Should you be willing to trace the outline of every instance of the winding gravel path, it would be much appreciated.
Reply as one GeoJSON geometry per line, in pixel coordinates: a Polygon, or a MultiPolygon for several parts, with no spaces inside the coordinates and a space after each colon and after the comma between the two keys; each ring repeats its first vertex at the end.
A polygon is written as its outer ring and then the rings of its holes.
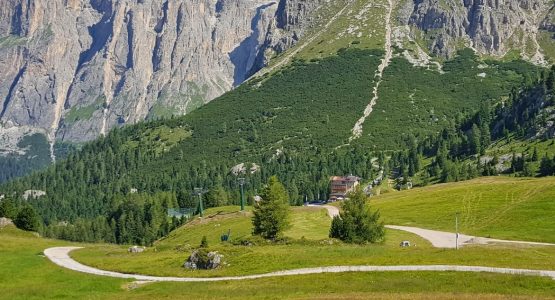
{"type": "MultiPolygon", "coordinates": [[[[69,252],[83,247],[55,247],[44,250],[44,255],[55,264],[64,268],[84,273],[117,278],[132,279],[142,282],[204,282],[244,280],[273,277],[328,273],[357,272],[430,271],[483,272],[505,274],[537,276],[551,277],[555,281],[555,271],[488,267],[476,266],[436,265],[412,265],[390,266],[337,266],[321,267],[297,269],[252,275],[225,277],[199,278],[175,277],[163,277],[134,274],[127,274],[99,269],[84,265],[76,261],[69,256],[69,252]]],[[[412,227],[387,225],[387,228],[414,233],[431,242],[434,247],[443,248],[455,248],[455,233],[444,232],[412,227]]],[[[514,243],[532,245],[555,246],[555,244],[518,241],[511,241],[483,238],[459,234],[459,246],[468,244],[507,243],[514,243]]],[[[320,207],[326,209],[331,218],[340,214],[336,206],[324,205],[308,205],[312,207],[320,207]]]]}
{"type": "MultiPolygon", "coordinates": [[[[441,248],[456,248],[456,234],[451,232],[438,231],[414,227],[391,225],[385,225],[386,228],[409,232],[417,235],[429,241],[434,247],[441,248]]],[[[538,246],[555,246],[553,243],[548,243],[524,241],[508,240],[494,239],[461,234],[459,234],[459,247],[466,245],[475,244],[505,243],[538,246]]],[[[327,205],[308,205],[311,207],[320,207],[326,209],[331,219],[340,214],[340,211],[338,207],[327,205]]]]}
{"type": "Polygon", "coordinates": [[[379,98],[379,88],[383,79],[384,71],[389,65],[393,57],[392,38],[392,17],[395,5],[393,0],[387,0],[387,9],[384,22],[385,26],[385,39],[384,48],[385,54],[380,65],[379,65],[375,75],[375,84],[373,88],[373,96],[370,102],[365,109],[362,116],[355,124],[352,130],[352,134],[349,139],[349,143],[361,137],[363,132],[363,125],[372,112],[379,98]]]}
{"type": "Polygon", "coordinates": [[[339,208],[335,207],[336,206],[324,205],[320,205],[310,204],[309,207],[318,207],[326,209],[328,212],[329,217],[333,219],[335,216],[339,216],[340,213],[339,208]]]}
{"type": "Polygon", "coordinates": [[[555,281],[555,271],[503,268],[499,268],[472,266],[439,265],[375,266],[338,266],[307,268],[282,271],[254,275],[225,277],[201,278],[173,277],[162,277],[133,274],[125,274],[116,272],[101,270],[84,265],[76,261],[69,256],[70,252],[82,247],[57,247],[44,250],[45,256],[57,265],[72,270],[90,274],[117,278],[132,279],[143,282],[206,282],[243,280],[273,277],[328,273],[359,272],[388,272],[411,271],[438,271],[443,272],[447,271],[464,272],[481,272],[505,274],[549,277],[555,281]]]}
{"type": "MultiPolygon", "coordinates": [[[[456,233],[431,230],[413,227],[390,225],[384,226],[387,228],[409,232],[417,235],[431,242],[434,247],[441,248],[456,248],[456,233]]],[[[459,247],[464,245],[477,244],[504,243],[538,246],[555,246],[555,244],[550,243],[546,243],[523,241],[503,240],[472,236],[463,234],[459,234],[459,247]]]]}

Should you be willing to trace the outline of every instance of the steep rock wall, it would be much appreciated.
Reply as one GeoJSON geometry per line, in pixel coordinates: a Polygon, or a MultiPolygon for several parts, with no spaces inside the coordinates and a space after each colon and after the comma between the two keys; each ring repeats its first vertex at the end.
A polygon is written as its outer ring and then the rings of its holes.
{"type": "Polygon", "coordinates": [[[0,2],[0,69],[4,70],[0,75],[0,133],[8,135],[6,128],[29,126],[47,134],[50,139],[77,142],[90,140],[116,126],[156,117],[187,113],[240,84],[267,62],[266,54],[284,51],[299,39],[312,11],[317,9],[318,1],[297,0],[78,0],[8,0],[0,2]]]}

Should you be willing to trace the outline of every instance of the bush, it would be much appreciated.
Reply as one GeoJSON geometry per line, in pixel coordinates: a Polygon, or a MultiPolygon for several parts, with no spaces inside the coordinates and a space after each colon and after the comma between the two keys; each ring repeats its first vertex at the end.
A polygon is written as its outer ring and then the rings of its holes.
{"type": "Polygon", "coordinates": [[[204,249],[208,248],[208,243],[206,235],[205,237],[204,235],[201,241],[200,248],[204,248],[204,249]]]}
{"type": "Polygon", "coordinates": [[[40,226],[39,218],[36,212],[33,207],[27,205],[22,208],[17,215],[13,223],[20,229],[28,231],[38,231],[40,226]]]}
{"type": "Polygon", "coordinates": [[[4,218],[14,219],[16,216],[17,212],[14,204],[12,200],[8,199],[5,199],[0,201],[0,217],[6,217],[4,218]]]}
{"type": "Polygon", "coordinates": [[[338,216],[334,217],[330,230],[330,238],[337,238],[345,242],[352,243],[374,243],[383,241],[385,234],[384,225],[379,220],[380,216],[378,211],[372,213],[366,205],[366,201],[367,197],[360,188],[349,195],[349,199],[342,202],[342,208],[343,212],[338,216]]]}
{"type": "Polygon", "coordinates": [[[201,249],[203,248],[196,250],[197,258],[198,260],[196,264],[198,269],[208,269],[208,267],[210,264],[210,259],[208,255],[209,252],[205,249],[201,249]]]}

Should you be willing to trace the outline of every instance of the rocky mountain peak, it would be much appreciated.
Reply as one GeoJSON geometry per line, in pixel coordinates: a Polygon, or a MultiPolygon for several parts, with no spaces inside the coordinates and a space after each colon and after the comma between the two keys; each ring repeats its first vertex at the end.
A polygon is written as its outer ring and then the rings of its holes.
{"type": "Polygon", "coordinates": [[[39,0],[35,1],[7,0],[0,3],[0,69],[5,70],[0,76],[0,123],[5,133],[7,128],[26,126],[48,135],[51,141],[58,140],[77,142],[90,140],[116,126],[153,118],[187,113],[240,84],[267,62],[267,53],[279,53],[294,45],[303,33],[303,27],[308,25],[311,12],[317,8],[317,1],[293,0],[170,0],[163,1],[145,0],[39,0]]]}

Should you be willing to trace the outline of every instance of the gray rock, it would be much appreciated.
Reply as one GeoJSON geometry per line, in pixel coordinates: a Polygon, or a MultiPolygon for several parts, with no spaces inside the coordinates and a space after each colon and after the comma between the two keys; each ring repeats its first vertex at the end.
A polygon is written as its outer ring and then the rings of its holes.
{"type": "Polygon", "coordinates": [[[0,228],[5,227],[9,225],[13,225],[13,223],[11,219],[2,217],[1,219],[0,217],[0,228]]]}
{"type": "Polygon", "coordinates": [[[215,269],[219,267],[223,264],[223,258],[224,256],[215,251],[210,252],[206,253],[205,249],[199,249],[192,252],[190,256],[184,264],[184,268],[191,270],[204,269],[215,269]]]}
{"type": "Polygon", "coordinates": [[[409,1],[399,11],[399,20],[401,24],[414,26],[428,35],[430,51],[438,55],[449,57],[453,56],[463,43],[476,49],[479,53],[500,56],[514,49],[523,51],[524,55],[537,62],[541,62],[542,56],[539,48],[534,49],[535,53],[526,53],[524,47],[529,46],[537,47],[537,41],[536,36],[539,28],[551,28],[551,24],[548,14],[552,14],[554,5],[552,1],[544,0],[509,0],[505,1],[491,0],[466,0],[462,1],[450,0],[443,1],[433,0],[425,0],[421,1],[409,1]]]}
{"type": "Polygon", "coordinates": [[[145,251],[145,247],[133,246],[131,247],[129,247],[128,250],[129,253],[141,253],[145,251]]]}
{"type": "Polygon", "coordinates": [[[155,117],[185,114],[238,85],[266,64],[270,55],[284,51],[296,43],[310,25],[313,11],[319,7],[321,1],[295,0],[144,0],[99,1],[94,0],[5,0],[0,2],[0,123],[6,133],[10,127],[30,127],[47,134],[51,141],[58,140],[78,142],[90,140],[114,127],[155,117]]]}
{"type": "Polygon", "coordinates": [[[35,198],[39,198],[46,195],[46,192],[41,190],[25,190],[22,196],[25,200],[29,200],[29,198],[33,199],[35,198]]]}

